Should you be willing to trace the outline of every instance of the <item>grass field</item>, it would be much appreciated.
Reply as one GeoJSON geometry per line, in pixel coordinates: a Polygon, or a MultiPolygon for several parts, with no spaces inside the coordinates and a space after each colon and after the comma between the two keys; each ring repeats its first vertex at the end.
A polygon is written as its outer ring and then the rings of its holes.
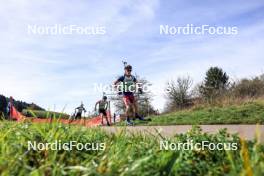
{"type": "Polygon", "coordinates": [[[203,175],[264,175],[264,145],[260,144],[256,141],[246,142],[240,139],[236,136],[230,135],[223,130],[216,134],[211,135],[202,133],[199,127],[195,127],[189,132],[185,134],[176,135],[172,138],[164,138],[157,131],[157,135],[129,134],[124,129],[115,134],[109,134],[99,128],[92,129],[74,126],[67,126],[55,123],[51,124],[37,124],[8,122],[0,121],[0,173],[3,175],[106,175],[203,175]],[[160,150],[160,140],[165,140],[174,143],[186,142],[187,140],[191,140],[195,143],[203,141],[208,141],[214,143],[238,143],[238,149],[233,151],[217,150],[182,150],[178,151],[166,150],[160,150]],[[82,143],[97,143],[102,142],[106,144],[105,151],[79,151],[75,149],[70,151],[64,150],[28,150],[28,141],[40,143],[54,142],[59,140],[63,143],[71,141],[76,141],[82,143]]]}
{"type": "Polygon", "coordinates": [[[188,110],[183,110],[157,116],[152,116],[152,122],[140,122],[136,121],[136,124],[147,125],[182,125],[189,124],[187,125],[209,124],[254,124],[258,123],[260,124],[264,124],[264,103],[260,102],[249,102],[244,104],[219,107],[199,107],[188,110]]]}
{"type": "Polygon", "coordinates": [[[69,117],[69,115],[64,113],[55,112],[51,111],[46,111],[32,110],[28,110],[24,109],[22,112],[23,115],[30,117],[46,118],[64,118],[68,119],[69,117]]]}

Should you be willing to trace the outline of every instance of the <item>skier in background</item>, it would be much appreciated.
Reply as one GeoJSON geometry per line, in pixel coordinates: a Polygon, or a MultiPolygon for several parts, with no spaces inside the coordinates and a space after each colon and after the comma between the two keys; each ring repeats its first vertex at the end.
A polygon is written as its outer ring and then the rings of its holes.
{"type": "Polygon", "coordinates": [[[9,99],[9,101],[7,107],[7,111],[8,119],[11,120],[12,118],[12,113],[13,105],[14,101],[12,95],[9,99]]]}
{"type": "Polygon", "coordinates": [[[101,123],[103,126],[103,118],[105,118],[107,122],[107,125],[110,126],[110,124],[108,120],[107,115],[108,104],[107,97],[105,96],[103,96],[102,100],[97,101],[95,105],[95,111],[97,111],[97,105],[99,105],[98,111],[100,116],[101,116],[101,123]]]}
{"type": "Polygon", "coordinates": [[[81,119],[83,111],[84,112],[86,112],[86,108],[85,110],[84,106],[82,102],[81,105],[75,109],[76,114],[75,115],[75,119],[81,119]]]}

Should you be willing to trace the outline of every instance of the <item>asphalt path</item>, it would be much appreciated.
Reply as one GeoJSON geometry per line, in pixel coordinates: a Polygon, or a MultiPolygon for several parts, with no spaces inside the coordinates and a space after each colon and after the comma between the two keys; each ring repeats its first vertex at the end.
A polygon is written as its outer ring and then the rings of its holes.
{"type": "MultiPolygon", "coordinates": [[[[115,133],[123,129],[127,130],[130,133],[141,133],[145,134],[158,135],[158,131],[162,136],[168,137],[172,137],[176,134],[185,133],[191,129],[193,125],[175,125],[173,126],[141,126],[123,127],[119,126],[107,127],[101,127],[106,131],[111,133],[115,133]]],[[[246,140],[251,140],[255,138],[257,133],[258,135],[259,133],[258,137],[262,143],[263,141],[264,143],[264,125],[239,125],[236,124],[232,125],[199,125],[202,129],[203,132],[210,133],[216,133],[221,129],[222,129],[226,128],[229,133],[233,134],[237,133],[240,137],[246,140]]]]}

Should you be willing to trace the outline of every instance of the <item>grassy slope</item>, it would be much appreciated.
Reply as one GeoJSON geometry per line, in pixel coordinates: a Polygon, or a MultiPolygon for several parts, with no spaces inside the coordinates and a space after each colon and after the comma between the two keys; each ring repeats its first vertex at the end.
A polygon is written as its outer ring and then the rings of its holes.
{"type": "MultiPolygon", "coordinates": [[[[165,125],[188,124],[255,124],[257,123],[264,124],[264,104],[261,102],[252,102],[244,104],[228,106],[224,107],[214,107],[196,108],[189,110],[184,110],[158,116],[153,116],[151,122],[145,123],[140,123],[143,125],[165,125]]],[[[136,123],[140,124],[139,122],[136,123]]]]}
{"type": "Polygon", "coordinates": [[[32,110],[28,110],[24,109],[22,112],[23,115],[30,117],[46,118],[64,118],[68,119],[69,117],[70,116],[64,113],[55,112],[51,111],[46,111],[32,110]]]}
{"type": "Polygon", "coordinates": [[[124,130],[116,134],[108,134],[98,128],[92,129],[80,127],[66,126],[59,124],[29,124],[5,122],[0,122],[0,173],[4,175],[66,175],[64,174],[73,175],[145,175],[202,175],[244,175],[246,171],[252,172],[256,175],[264,175],[264,146],[253,142],[249,142],[241,148],[240,140],[235,136],[230,136],[224,131],[211,135],[202,133],[199,128],[194,128],[186,134],[178,135],[167,140],[174,143],[184,142],[188,139],[195,142],[208,141],[215,143],[232,142],[239,143],[239,149],[234,151],[226,151],[220,150],[211,151],[207,150],[203,151],[192,150],[170,151],[161,151],[159,148],[159,140],[163,138],[158,135],[154,136],[145,136],[141,134],[128,135],[124,130]],[[94,142],[105,142],[107,147],[105,151],[76,151],[78,150],[66,151],[62,150],[56,151],[49,150],[45,151],[39,151],[27,150],[27,141],[46,142],[53,142],[60,139],[62,142],[77,141],[81,143],[94,142]]]}

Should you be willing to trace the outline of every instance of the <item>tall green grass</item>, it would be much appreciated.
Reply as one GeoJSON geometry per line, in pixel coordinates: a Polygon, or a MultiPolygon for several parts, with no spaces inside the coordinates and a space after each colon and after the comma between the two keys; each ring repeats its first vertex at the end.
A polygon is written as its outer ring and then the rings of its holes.
{"type": "Polygon", "coordinates": [[[199,127],[195,127],[186,134],[180,134],[170,138],[165,138],[158,133],[155,135],[138,133],[138,134],[131,133],[126,132],[125,128],[114,134],[108,133],[99,128],[88,128],[64,125],[56,123],[46,124],[39,124],[7,122],[2,121],[0,124],[0,174],[5,175],[104,175],[196,175],[245,175],[248,171],[248,167],[256,175],[264,175],[264,146],[257,141],[246,142],[233,135],[229,135],[224,129],[216,134],[204,134],[199,127]],[[173,151],[168,151],[160,150],[159,140],[167,140],[170,142],[185,142],[190,139],[197,143],[206,140],[214,143],[225,142],[237,142],[239,147],[237,151],[212,151],[208,150],[202,151],[189,150],[173,151]],[[68,151],[63,150],[55,151],[50,150],[40,151],[28,150],[27,141],[45,142],[54,142],[59,139],[62,142],[77,141],[81,143],[98,143],[102,142],[106,143],[106,149],[103,151],[80,151],[76,150],[68,151]]]}

